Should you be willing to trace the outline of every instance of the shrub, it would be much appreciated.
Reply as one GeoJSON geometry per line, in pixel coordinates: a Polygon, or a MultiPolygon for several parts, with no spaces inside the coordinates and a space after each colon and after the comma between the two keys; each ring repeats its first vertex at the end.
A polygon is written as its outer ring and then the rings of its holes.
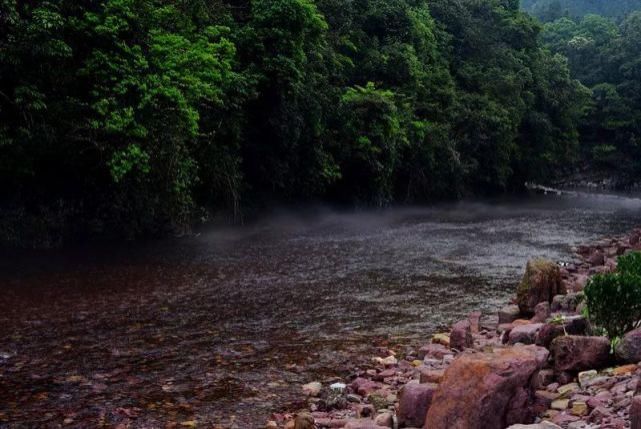
{"type": "Polygon", "coordinates": [[[612,273],[595,275],[588,283],[585,289],[585,293],[589,318],[597,326],[606,330],[610,338],[618,337],[639,326],[639,320],[641,320],[641,253],[631,253],[618,259],[618,272],[612,273]]]}

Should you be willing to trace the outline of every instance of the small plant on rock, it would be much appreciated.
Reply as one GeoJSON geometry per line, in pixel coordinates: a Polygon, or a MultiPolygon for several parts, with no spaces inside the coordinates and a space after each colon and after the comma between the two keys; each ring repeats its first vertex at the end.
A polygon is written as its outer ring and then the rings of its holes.
{"type": "Polygon", "coordinates": [[[632,253],[619,258],[617,272],[597,275],[591,278],[585,289],[585,293],[589,318],[598,328],[603,328],[610,338],[616,338],[639,326],[641,318],[641,253],[632,253]]]}

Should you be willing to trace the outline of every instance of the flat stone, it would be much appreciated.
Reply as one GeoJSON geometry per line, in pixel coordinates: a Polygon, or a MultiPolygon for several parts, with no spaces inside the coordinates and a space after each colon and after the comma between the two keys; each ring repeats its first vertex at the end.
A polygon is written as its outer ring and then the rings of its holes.
{"type": "Polygon", "coordinates": [[[542,421],[541,423],[531,424],[518,424],[510,426],[506,429],[562,429],[561,427],[550,422],[546,421],[542,421]]]}
{"type": "Polygon", "coordinates": [[[567,409],[569,405],[569,399],[557,399],[553,401],[552,400],[551,407],[553,409],[559,410],[561,411],[567,409]]]}
{"type": "Polygon", "coordinates": [[[584,416],[588,415],[589,411],[589,408],[586,402],[582,401],[573,401],[571,409],[571,413],[574,415],[579,416],[584,416]]]}
{"type": "Polygon", "coordinates": [[[302,386],[303,393],[308,396],[315,397],[319,395],[322,389],[322,384],[319,382],[311,382],[302,386]]]}
{"type": "Polygon", "coordinates": [[[436,344],[440,344],[446,347],[450,347],[450,338],[448,334],[444,333],[438,333],[432,336],[432,342],[436,344]]]}
{"type": "Polygon", "coordinates": [[[558,387],[557,391],[560,395],[565,397],[572,393],[573,393],[579,390],[579,385],[576,383],[569,383],[558,387]]]}
{"type": "Polygon", "coordinates": [[[625,365],[617,367],[612,370],[612,374],[616,376],[628,374],[630,374],[636,371],[638,367],[636,364],[627,364],[629,365],[625,365]]]}
{"type": "Polygon", "coordinates": [[[590,370],[588,371],[584,371],[579,373],[578,376],[578,380],[581,387],[585,388],[586,386],[586,382],[595,378],[598,376],[598,372],[595,370],[590,370]]]}

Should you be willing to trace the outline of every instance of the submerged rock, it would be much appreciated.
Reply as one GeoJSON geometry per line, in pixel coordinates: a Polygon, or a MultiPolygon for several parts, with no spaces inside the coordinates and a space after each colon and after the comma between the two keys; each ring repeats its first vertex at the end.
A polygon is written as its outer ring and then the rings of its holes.
{"type": "Polygon", "coordinates": [[[542,302],[551,302],[554,296],[564,293],[561,280],[560,270],[558,265],[551,261],[543,259],[534,259],[527,262],[526,271],[522,280],[517,289],[517,301],[519,309],[523,314],[530,315],[534,314],[536,305],[542,302]]]}
{"type": "Polygon", "coordinates": [[[547,349],[532,345],[528,346],[505,348],[483,353],[466,352],[456,359],[446,371],[443,381],[435,394],[426,417],[425,428],[476,429],[502,429],[511,424],[532,422],[534,415],[532,408],[534,400],[534,392],[529,384],[532,375],[542,367],[548,358],[547,349]]]}

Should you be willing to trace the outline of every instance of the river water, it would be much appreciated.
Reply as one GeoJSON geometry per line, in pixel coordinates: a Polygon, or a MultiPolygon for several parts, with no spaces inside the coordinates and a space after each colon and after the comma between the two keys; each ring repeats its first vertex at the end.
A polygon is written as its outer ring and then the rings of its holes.
{"type": "Polygon", "coordinates": [[[204,427],[261,428],[271,413],[285,407],[296,407],[301,384],[317,380],[327,382],[348,375],[358,363],[371,357],[376,347],[422,343],[436,330],[476,309],[492,311],[509,299],[529,257],[542,256],[561,261],[571,261],[571,246],[626,231],[641,222],[641,199],[581,194],[537,196],[512,200],[460,203],[423,208],[400,208],[351,214],[324,209],[308,210],[303,214],[284,210],[248,227],[204,231],[200,236],[119,248],[88,248],[32,254],[5,254],[0,268],[0,427],[91,427],[102,426],[154,427],[193,422],[204,427]]]}

